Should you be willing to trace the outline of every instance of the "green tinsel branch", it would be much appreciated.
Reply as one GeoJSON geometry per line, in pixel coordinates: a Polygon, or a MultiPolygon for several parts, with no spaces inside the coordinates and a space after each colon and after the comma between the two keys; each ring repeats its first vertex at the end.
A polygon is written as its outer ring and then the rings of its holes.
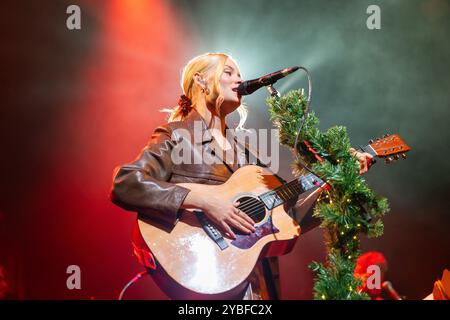
{"type": "Polygon", "coordinates": [[[360,281],[354,277],[355,262],[360,254],[359,247],[359,234],[363,233],[370,237],[380,237],[383,233],[383,224],[380,219],[389,209],[387,199],[377,196],[368,186],[359,173],[359,164],[356,158],[350,154],[350,143],[345,126],[335,126],[322,133],[318,128],[319,120],[313,112],[306,113],[306,98],[301,90],[294,90],[281,97],[271,97],[266,100],[274,124],[279,130],[279,139],[281,144],[299,150],[300,158],[295,159],[293,164],[294,174],[301,175],[304,171],[301,161],[305,163],[323,180],[331,186],[331,191],[323,192],[315,207],[313,215],[321,219],[321,226],[325,232],[325,239],[328,253],[325,264],[314,262],[308,267],[315,272],[314,299],[370,299],[367,294],[359,292],[360,281]],[[306,140],[323,160],[319,162],[304,142],[306,140]],[[296,146],[294,146],[298,128],[303,121],[303,127],[296,146]],[[370,215],[375,221],[370,220],[370,215]]]}

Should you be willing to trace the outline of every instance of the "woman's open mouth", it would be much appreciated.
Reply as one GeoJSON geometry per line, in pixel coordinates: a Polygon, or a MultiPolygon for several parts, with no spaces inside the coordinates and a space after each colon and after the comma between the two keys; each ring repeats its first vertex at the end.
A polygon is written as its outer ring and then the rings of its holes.
{"type": "Polygon", "coordinates": [[[232,91],[236,92],[238,97],[239,97],[240,100],[241,96],[241,95],[238,91],[238,87],[234,87],[236,88],[232,88],[232,91]]]}

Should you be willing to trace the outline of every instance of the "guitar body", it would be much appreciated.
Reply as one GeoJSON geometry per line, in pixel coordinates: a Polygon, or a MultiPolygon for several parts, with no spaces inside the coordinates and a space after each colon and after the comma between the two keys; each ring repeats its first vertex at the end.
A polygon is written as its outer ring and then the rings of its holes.
{"type": "Polygon", "coordinates": [[[243,211],[252,216],[256,223],[256,232],[249,235],[236,233],[236,241],[223,236],[228,246],[222,250],[218,245],[204,230],[197,216],[192,212],[184,212],[177,224],[169,231],[165,225],[138,218],[138,230],[145,244],[152,253],[156,264],[156,269],[152,274],[155,281],[168,296],[175,299],[237,299],[242,296],[247,284],[247,279],[260,257],[282,255],[291,251],[300,233],[300,227],[284,210],[283,206],[278,206],[269,211],[257,197],[282,185],[279,181],[270,171],[252,164],[239,169],[223,184],[216,186],[219,195],[225,200],[233,202],[239,200],[243,211]]]}

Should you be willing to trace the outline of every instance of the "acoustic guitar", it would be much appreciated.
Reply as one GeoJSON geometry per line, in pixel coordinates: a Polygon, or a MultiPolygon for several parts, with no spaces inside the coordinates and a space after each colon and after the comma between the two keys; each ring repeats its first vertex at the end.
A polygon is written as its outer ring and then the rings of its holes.
{"type": "MultiPolygon", "coordinates": [[[[170,231],[163,223],[138,217],[136,232],[151,253],[150,257],[153,268],[151,275],[160,288],[172,299],[236,299],[242,296],[247,284],[247,279],[260,257],[280,256],[290,252],[301,232],[299,225],[292,217],[285,212],[283,204],[290,200],[297,199],[299,195],[313,188],[320,190],[328,186],[323,181],[312,174],[305,175],[283,185],[267,168],[252,165],[248,165],[237,169],[226,182],[216,186],[219,194],[226,201],[240,201],[239,209],[249,215],[256,223],[256,231],[251,234],[236,233],[236,239],[230,239],[222,235],[219,229],[209,221],[201,210],[193,210],[189,213],[184,213],[176,225],[170,231]]],[[[388,163],[397,160],[401,156],[405,158],[410,149],[398,135],[394,134],[376,140],[361,149],[377,158],[384,158],[388,163]]]]}

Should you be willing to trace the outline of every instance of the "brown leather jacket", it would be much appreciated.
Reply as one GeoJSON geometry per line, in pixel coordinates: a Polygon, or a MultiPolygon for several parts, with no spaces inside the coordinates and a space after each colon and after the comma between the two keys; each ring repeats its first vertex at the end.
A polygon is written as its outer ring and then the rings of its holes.
{"type": "MultiPolygon", "coordinates": [[[[156,128],[149,141],[134,161],[116,168],[110,197],[113,202],[126,210],[135,211],[140,215],[165,222],[170,226],[174,226],[179,218],[180,208],[185,198],[190,190],[176,184],[178,183],[222,184],[227,181],[235,170],[246,164],[254,164],[267,167],[258,159],[256,150],[249,150],[249,146],[239,144],[235,138],[233,148],[236,156],[233,163],[226,162],[222,156],[214,151],[218,149],[214,139],[210,133],[205,122],[194,108],[184,121],[171,122],[156,128]],[[177,152],[176,148],[184,143],[183,154],[187,149],[191,160],[198,159],[202,160],[203,150],[214,150],[209,153],[216,161],[211,164],[203,162],[189,164],[173,160],[173,152],[177,152]],[[196,133],[201,135],[198,139],[194,138],[196,133]],[[198,148],[199,144],[204,148],[198,148]]],[[[258,264],[250,279],[254,293],[266,298],[270,297],[265,279],[258,270],[258,264]]],[[[145,256],[152,256],[139,236],[133,239],[139,261],[145,265],[145,256]],[[141,255],[145,251],[148,255],[141,255]],[[137,238],[142,242],[136,242],[137,238]]],[[[290,211],[293,216],[297,210],[294,202],[286,205],[285,210],[290,211]]],[[[269,271],[279,274],[276,259],[271,262],[269,271]]],[[[273,282],[278,291],[270,293],[276,297],[279,293],[279,281],[273,282]]],[[[282,183],[286,181],[274,174],[282,183]]],[[[318,219],[313,226],[318,226],[318,219]]]]}
{"type": "MultiPolygon", "coordinates": [[[[224,183],[241,164],[237,163],[231,164],[224,161],[223,157],[213,151],[209,153],[213,157],[220,157],[214,163],[208,164],[201,160],[201,150],[214,150],[215,141],[210,133],[204,120],[194,108],[183,121],[172,122],[156,128],[148,143],[134,161],[116,168],[110,197],[113,203],[127,210],[135,211],[142,215],[152,218],[159,219],[173,226],[177,222],[179,209],[190,190],[175,184],[182,183],[218,184],[224,183]],[[175,148],[179,147],[182,142],[184,146],[183,151],[190,150],[192,161],[196,158],[201,162],[189,164],[174,162],[172,156],[172,152],[178,152],[175,148]],[[194,133],[194,126],[199,129],[194,133]],[[193,145],[197,141],[197,148],[193,145]],[[198,148],[200,143],[203,149],[198,148]],[[194,140],[196,133],[198,138],[194,140]]],[[[247,146],[243,146],[235,142],[235,150],[240,162],[263,165],[254,154],[249,151],[247,146]]]]}

